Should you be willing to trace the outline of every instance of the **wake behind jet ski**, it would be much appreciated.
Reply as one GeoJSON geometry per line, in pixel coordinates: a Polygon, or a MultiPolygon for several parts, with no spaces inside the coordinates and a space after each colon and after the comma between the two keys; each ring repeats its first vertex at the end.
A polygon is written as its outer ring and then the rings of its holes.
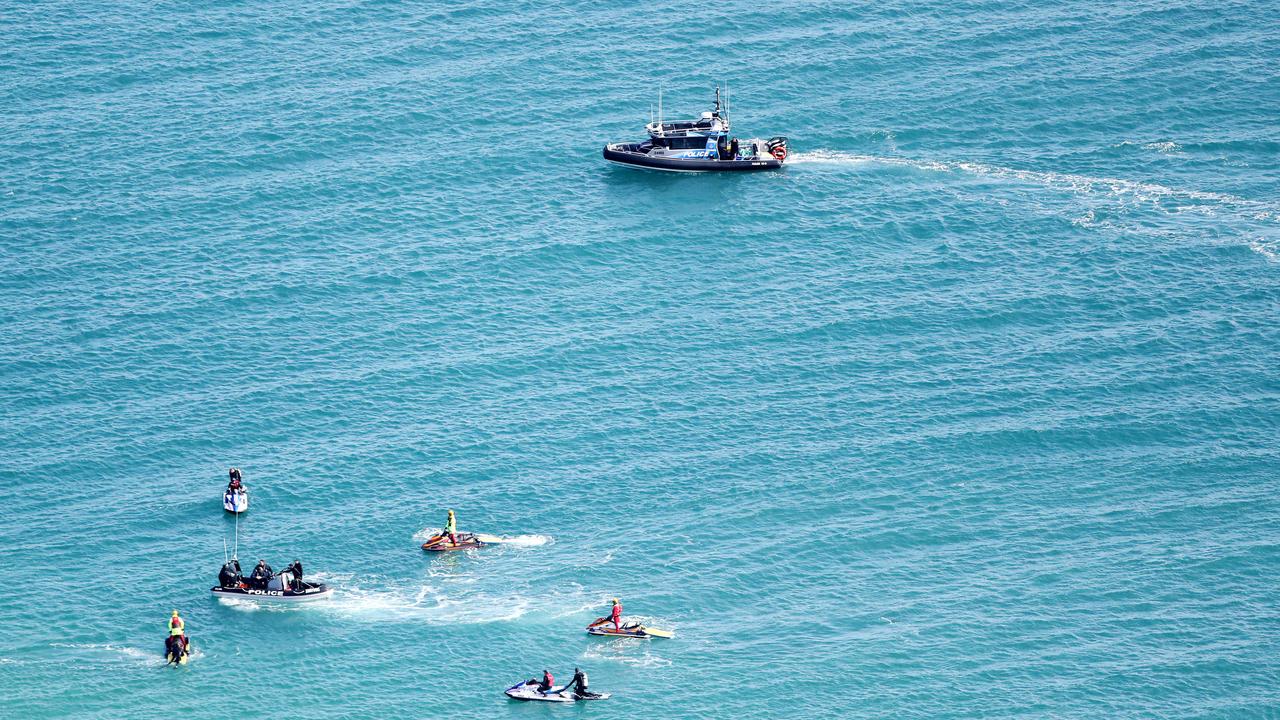
{"type": "Polygon", "coordinates": [[[628,166],[667,171],[688,172],[770,170],[781,168],[788,155],[787,137],[778,136],[765,140],[759,139],[741,140],[731,136],[728,102],[722,110],[719,90],[717,86],[714,110],[702,113],[699,118],[688,121],[666,122],[662,119],[660,94],[658,119],[645,126],[650,139],[637,143],[610,143],[603,148],[603,156],[607,161],[628,166]]]}
{"type": "Polygon", "coordinates": [[[249,504],[248,492],[242,481],[241,470],[232,467],[229,472],[229,483],[224,493],[223,504],[225,511],[237,514],[247,511],[249,504]]]}
{"type": "Polygon", "coordinates": [[[332,596],[333,590],[324,583],[305,582],[302,578],[302,564],[297,560],[283,571],[276,574],[264,560],[260,560],[248,578],[243,577],[238,559],[233,557],[224,564],[219,573],[219,585],[210,589],[214,597],[293,602],[305,602],[325,599],[332,596]]]}

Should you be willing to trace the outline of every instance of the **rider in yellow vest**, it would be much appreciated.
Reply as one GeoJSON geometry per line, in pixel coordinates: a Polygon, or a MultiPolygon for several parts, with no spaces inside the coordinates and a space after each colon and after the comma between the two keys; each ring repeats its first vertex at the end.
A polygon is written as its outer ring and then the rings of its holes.
{"type": "Polygon", "coordinates": [[[455,515],[453,510],[449,508],[448,513],[446,526],[443,533],[448,536],[452,545],[457,545],[456,532],[457,532],[455,515]]]}
{"type": "Polygon", "coordinates": [[[180,616],[178,610],[174,609],[172,613],[169,623],[170,636],[181,636],[185,635],[185,624],[183,620],[180,616]]]}

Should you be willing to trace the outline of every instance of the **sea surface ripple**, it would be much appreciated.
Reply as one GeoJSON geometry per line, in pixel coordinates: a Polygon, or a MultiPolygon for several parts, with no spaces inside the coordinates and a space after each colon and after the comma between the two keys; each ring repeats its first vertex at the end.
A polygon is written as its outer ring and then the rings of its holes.
{"type": "Polygon", "coordinates": [[[201,718],[288,713],[314,718],[548,717],[565,711],[508,702],[500,690],[547,667],[567,679],[576,664],[615,698],[578,707],[574,715],[619,718],[1275,718],[1280,698],[1275,568],[1280,567],[1280,122],[1280,27],[1270,2],[1182,2],[727,3],[335,2],[0,3],[0,559],[11,578],[0,604],[0,718],[201,718]],[[749,176],[668,176],[605,166],[602,144],[637,137],[661,88],[667,118],[705,110],[714,83],[728,82],[739,135],[788,135],[795,154],[783,172],[749,176]],[[285,610],[213,601],[208,592],[236,526],[217,504],[228,466],[242,467],[255,504],[238,526],[241,557],[282,566],[296,557],[338,590],[332,602],[285,610]],[[677,637],[648,643],[598,640],[581,632],[613,596],[677,637]],[[428,558],[417,546],[451,506],[464,527],[518,540],[477,553],[428,558]],[[186,668],[162,668],[163,625],[172,607],[186,615],[197,654],[186,668]]]}

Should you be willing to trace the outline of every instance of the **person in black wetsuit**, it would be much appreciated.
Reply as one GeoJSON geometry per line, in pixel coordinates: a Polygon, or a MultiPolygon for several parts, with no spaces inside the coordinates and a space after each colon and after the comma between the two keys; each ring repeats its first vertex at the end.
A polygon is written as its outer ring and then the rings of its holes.
{"type": "Polygon", "coordinates": [[[573,679],[565,686],[564,691],[568,691],[572,688],[575,689],[575,695],[579,697],[589,697],[593,694],[588,690],[588,683],[587,674],[578,668],[575,667],[573,679]]]}
{"type": "Polygon", "coordinates": [[[291,573],[293,577],[291,583],[291,587],[294,591],[298,591],[302,590],[303,586],[302,580],[303,576],[303,568],[300,560],[295,559],[293,563],[286,568],[284,572],[291,573]]]}
{"type": "Polygon", "coordinates": [[[233,559],[222,566],[219,575],[219,583],[221,587],[227,588],[238,587],[242,578],[241,573],[241,568],[238,559],[233,559]]]}
{"type": "Polygon", "coordinates": [[[270,580],[275,575],[271,568],[264,559],[260,559],[257,565],[254,569],[250,577],[250,586],[256,589],[265,589],[270,580]]]}

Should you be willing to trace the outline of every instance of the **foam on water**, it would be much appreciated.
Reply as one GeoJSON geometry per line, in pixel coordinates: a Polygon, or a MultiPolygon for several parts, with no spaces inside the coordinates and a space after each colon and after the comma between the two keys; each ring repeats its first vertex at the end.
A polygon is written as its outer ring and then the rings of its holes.
{"type": "Polygon", "coordinates": [[[1273,218],[1280,205],[1214,192],[1171,188],[1158,184],[1107,177],[1093,177],[1069,173],[1022,170],[974,162],[925,160],[897,157],[874,156],[827,150],[813,150],[793,153],[790,162],[800,165],[810,164],[860,166],[871,164],[906,167],[919,170],[952,173],[966,173],[974,176],[1004,180],[1012,180],[1056,190],[1066,191],[1083,195],[1105,195],[1130,198],[1139,202],[1149,203],[1169,200],[1204,201],[1254,211],[1258,218],[1268,219],[1273,218]]]}
{"type": "MultiPolygon", "coordinates": [[[[129,662],[149,666],[164,666],[168,664],[159,653],[160,643],[157,643],[157,650],[149,652],[135,647],[125,646],[109,643],[50,643],[49,647],[58,649],[60,655],[64,651],[70,651],[79,661],[129,662]]],[[[191,657],[194,661],[196,653],[193,651],[191,657]]]]}

